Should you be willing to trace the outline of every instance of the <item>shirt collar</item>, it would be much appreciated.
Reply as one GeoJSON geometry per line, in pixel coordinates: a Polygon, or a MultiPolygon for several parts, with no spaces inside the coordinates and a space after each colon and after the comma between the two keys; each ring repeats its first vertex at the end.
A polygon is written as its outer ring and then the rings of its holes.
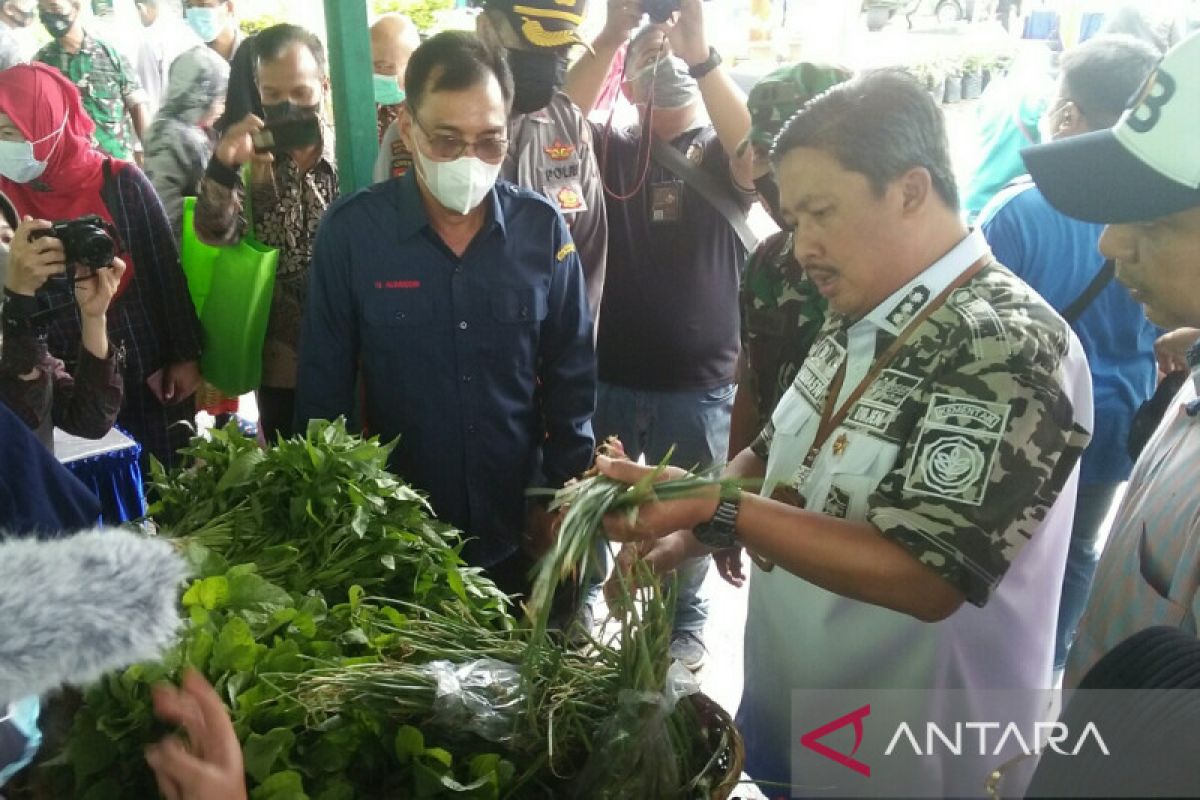
{"type": "Polygon", "coordinates": [[[991,251],[981,231],[975,228],[951,250],[882,302],[866,315],[863,320],[896,337],[916,315],[969,267],[991,251]]]}
{"type": "MultiPolygon", "coordinates": [[[[395,181],[395,196],[399,220],[396,230],[403,240],[414,236],[428,226],[429,222],[417,182],[416,168],[414,164],[405,174],[395,181]]],[[[484,202],[491,203],[491,218],[485,227],[494,223],[499,230],[502,237],[507,238],[506,220],[504,215],[497,188],[493,186],[484,202]]]]}

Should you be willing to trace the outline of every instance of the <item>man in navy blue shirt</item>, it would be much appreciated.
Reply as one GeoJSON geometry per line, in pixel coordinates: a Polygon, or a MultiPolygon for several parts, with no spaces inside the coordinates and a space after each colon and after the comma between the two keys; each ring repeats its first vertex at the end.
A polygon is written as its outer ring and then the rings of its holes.
{"type": "Polygon", "coordinates": [[[561,214],[542,196],[496,179],[506,152],[513,79],[503,59],[470,34],[448,32],[431,38],[413,53],[406,72],[407,103],[398,120],[401,136],[416,162],[408,173],[340,200],[327,211],[317,236],[301,341],[297,405],[297,421],[348,415],[353,411],[360,362],[364,385],[364,428],[386,440],[400,437],[390,463],[394,471],[429,496],[436,514],[471,537],[463,554],[511,594],[527,591],[529,566],[551,544],[550,516],[535,506],[527,509],[526,488],[559,485],[588,467],[594,442],[590,421],[595,401],[595,361],[582,266],[561,214]]]}
{"type": "MultiPolygon", "coordinates": [[[[1055,659],[1056,670],[1065,666],[1068,648],[1085,605],[1099,557],[1098,533],[1119,484],[1128,478],[1133,466],[1125,444],[1136,408],[1153,392],[1155,379],[1154,339],[1159,332],[1146,318],[1140,306],[1122,285],[1111,280],[1072,324],[1088,357],[1093,383],[1096,422],[1092,440],[1082,456],[1078,497],[1059,613],[1055,659]]],[[[981,212],[980,225],[997,259],[1028,283],[1061,313],[1082,295],[1103,265],[1098,243],[1104,226],[1071,219],[1055,209],[1027,178],[1007,187],[981,212]]],[[[1048,138],[1059,139],[1113,126],[1160,56],[1151,46],[1130,37],[1101,35],[1064,54],[1057,94],[1042,122],[1048,138]]]]}

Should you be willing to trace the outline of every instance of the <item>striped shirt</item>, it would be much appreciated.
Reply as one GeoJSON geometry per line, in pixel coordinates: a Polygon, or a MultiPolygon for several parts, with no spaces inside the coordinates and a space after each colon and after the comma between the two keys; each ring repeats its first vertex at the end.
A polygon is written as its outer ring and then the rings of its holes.
{"type": "Polygon", "coordinates": [[[1102,558],[1088,604],[1069,656],[1064,684],[1068,689],[1077,686],[1092,666],[1108,651],[1135,633],[1154,625],[1170,625],[1196,634],[1200,607],[1200,491],[1196,481],[1200,456],[1200,364],[1192,360],[1192,380],[1185,383],[1167,411],[1163,421],[1136,464],[1102,558]]]}

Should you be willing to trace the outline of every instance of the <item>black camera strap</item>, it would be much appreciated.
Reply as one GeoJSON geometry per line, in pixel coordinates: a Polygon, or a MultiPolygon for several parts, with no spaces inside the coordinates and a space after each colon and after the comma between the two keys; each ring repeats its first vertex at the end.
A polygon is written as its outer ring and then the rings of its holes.
{"type": "Polygon", "coordinates": [[[1108,258],[1089,284],[1084,290],[1062,313],[1063,319],[1071,326],[1115,277],[1115,261],[1108,258]]]}
{"type": "Polygon", "coordinates": [[[759,240],[750,228],[746,213],[732,197],[730,190],[701,168],[693,164],[688,158],[673,147],[657,137],[652,137],[651,156],[656,163],[674,174],[711,204],[731,226],[747,252],[754,252],[759,240]]]}

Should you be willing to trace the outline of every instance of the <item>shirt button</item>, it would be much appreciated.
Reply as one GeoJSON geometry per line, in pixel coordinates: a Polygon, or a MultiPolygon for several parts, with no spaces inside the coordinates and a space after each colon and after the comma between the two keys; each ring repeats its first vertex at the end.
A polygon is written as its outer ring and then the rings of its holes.
{"type": "Polygon", "coordinates": [[[472,424],[468,424],[466,427],[466,431],[469,433],[474,433],[476,430],[476,425],[472,424]]]}
{"type": "Polygon", "coordinates": [[[528,318],[529,314],[528,307],[523,306],[520,310],[520,318],[524,319],[528,318]]]}
{"type": "Polygon", "coordinates": [[[471,382],[472,378],[472,376],[468,374],[464,374],[461,378],[463,382],[467,383],[471,382]]]}
{"type": "Polygon", "coordinates": [[[406,316],[405,312],[401,311],[397,311],[395,314],[395,319],[399,320],[403,320],[406,316]]]}
{"type": "Polygon", "coordinates": [[[466,330],[468,329],[468,325],[467,321],[461,321],[458,327],[462,330],[466,330]]]}

